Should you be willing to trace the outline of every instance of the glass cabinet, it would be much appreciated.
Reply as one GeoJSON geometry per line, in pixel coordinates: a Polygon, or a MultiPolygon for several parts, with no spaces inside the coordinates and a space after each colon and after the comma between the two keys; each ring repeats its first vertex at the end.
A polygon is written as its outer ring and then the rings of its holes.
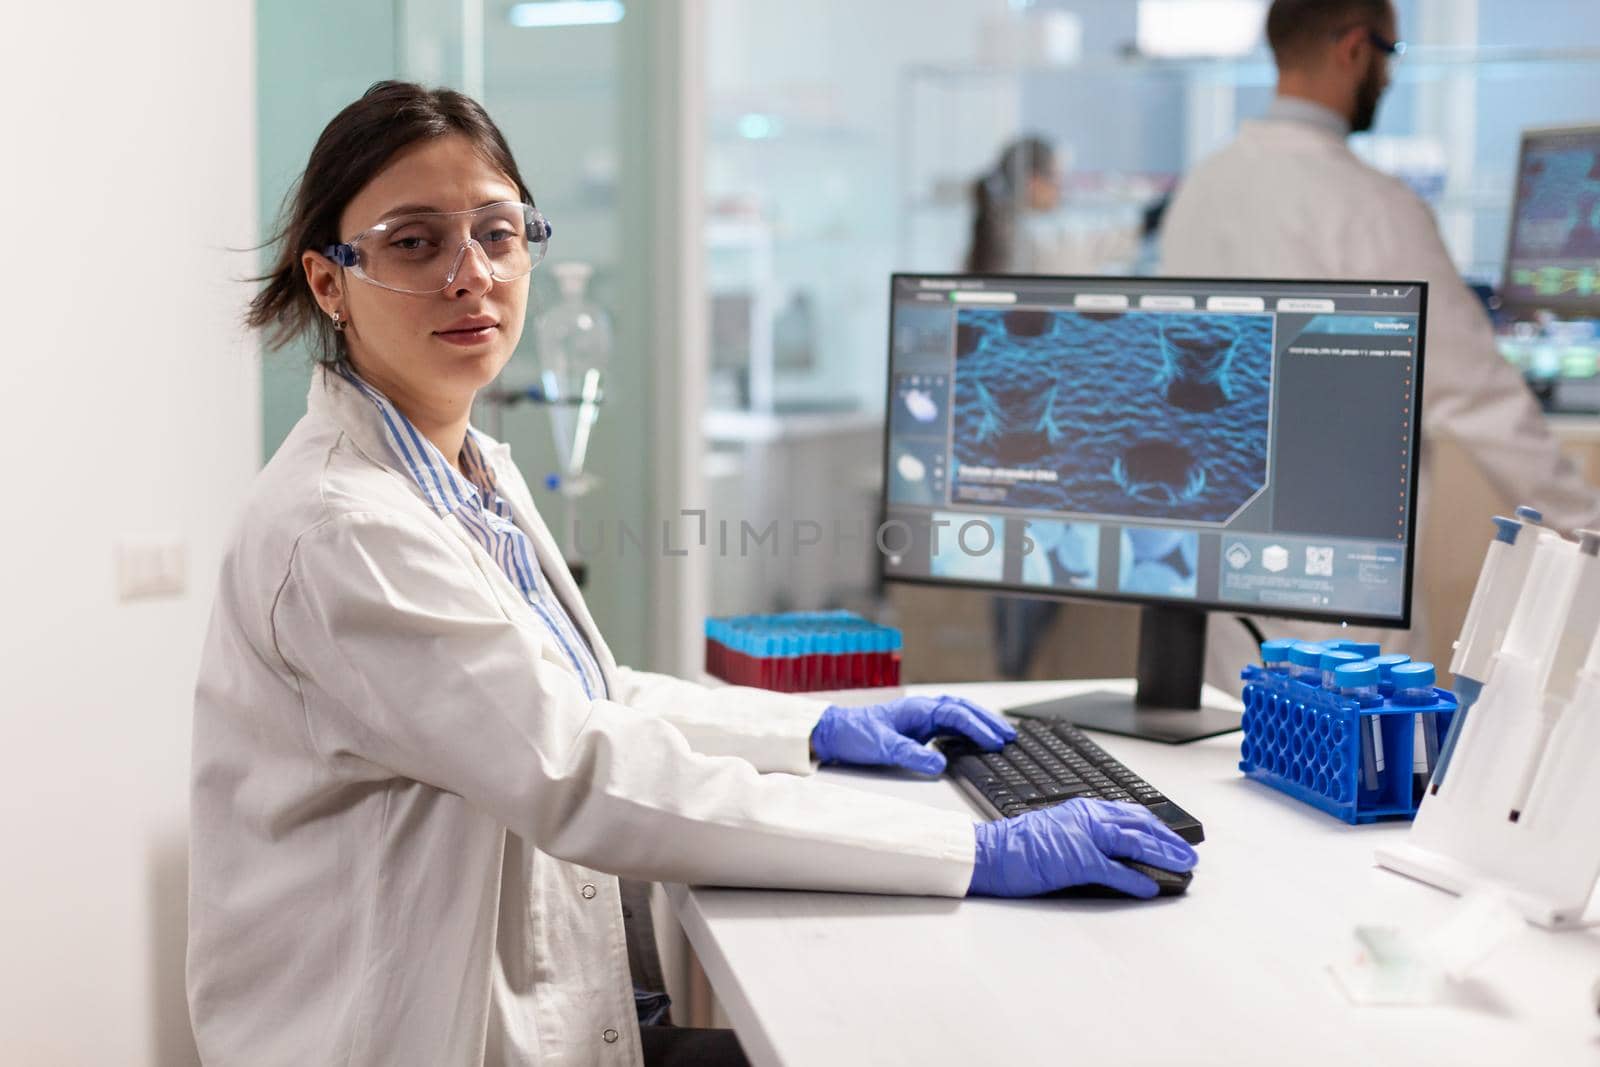
{"type": "MultiPolygon", "coordinates": [[[[1006,141],[1028,132],[1053,141],[1067,167],[1062,215],[1081,228],[1125,226],[1174,187],[1188,169],[1233,138],[1239,121],[1261,114],[1271,101],[1277,75],[1267,57],[1238,61],[1103,59],[1053,67],[920,66],[904,72],[901,93],[904,158],[899,169],[899,240],[902,260],[936,271],[959,264],[970,224],[972,178],[989,167],[1006,141]]],[[[1458,266],[1470,280],[1497,281],[1503,259],[1520,131],[1529,127],[1600,122],[1600,48],[1547,49],[1441,48],[1414,48],[1391,64],[1391,81],[1372,131],[1351,137],[1351,148],[1373,165],[1406,181],[1433,207],[1458,266]]],[[[1151,262],[1149,248],[1123,265],[1129,271],[1151,262]]]]}

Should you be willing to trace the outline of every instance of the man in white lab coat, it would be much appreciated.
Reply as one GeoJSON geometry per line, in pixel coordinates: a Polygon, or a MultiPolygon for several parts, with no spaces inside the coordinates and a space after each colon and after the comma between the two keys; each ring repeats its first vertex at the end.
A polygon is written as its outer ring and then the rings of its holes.
{"type": "MultiPolygon", "coordinates": [[[[1519,375],[1498,354],[1488,318],[1455,269],[1428,207],[1400,181],[1363,164],[1346,145],[1347,134],[1370,129],[1389,76],[1389,64],[1397,49],[1397,19],[1389,0],[1274,0],[1265,26],[1279,72],[1276,98],[1263,118],[1242,123],[1237,140],[1199,165],[1183,182],[1163,223],[1161,272],[1167,275],[1420,280],[1430,282],[1425,358],[1420,505],[1429,507],[1429,439],[1447,435],[1459,441],[1503,496],[1542,509],[1548,524],[1567,531],[1600,522],[1600,492],[1586,484],[1562,454],[1519,375]]],[[[1257,658],[1253,638],[1237,618],[1216,614],[1208,634],[1207,680],[1237,689],[1239,668],[1257,658]]],[[[1414,626],[1408,634],[1380,630],[1367,637],[1391,649],[1424,655],[1428,635],[1414,595],[1414,626]]],[[[1335,636],[1330,627],[1265,620],[1266,630],[1314,638],[1335,636]]],[[[1462,516],[1461,536],[1488,540],[1488,516],[1462,516]]],[[[1430,578],[1427,559],[1420,559],[1414,589],[1426,588],[1430,578]]]]}

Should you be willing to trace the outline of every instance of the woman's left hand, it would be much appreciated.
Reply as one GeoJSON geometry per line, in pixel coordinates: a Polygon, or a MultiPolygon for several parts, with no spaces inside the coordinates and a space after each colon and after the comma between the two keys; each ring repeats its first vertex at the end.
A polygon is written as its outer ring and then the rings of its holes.
{"type": "Polygon", "coordinates": [[[817,758],[823,762],[895,766],[934,776],[945,769],[945,756],[923,743],[940,734],[964,735],[989,752],[1016,738],[1016,730],[998,715],[964,699],[943,694],[939,696],[910,696],[884,704],[855,707],[828,706],[811,734],[811,746],[817,758]]]}

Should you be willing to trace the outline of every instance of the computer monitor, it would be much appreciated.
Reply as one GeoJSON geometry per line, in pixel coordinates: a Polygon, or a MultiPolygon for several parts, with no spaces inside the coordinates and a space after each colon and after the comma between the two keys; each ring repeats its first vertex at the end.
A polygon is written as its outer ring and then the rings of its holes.
{"type": "Polygon", "coordinates": [[[1238,715],[1200,707],[1206,613],[1219,610],[1406,628],[1410,623],[1419,422],[1427,287],[1425,283],[897,274],[891,280],[887,431],[884,458],[884,521],[877,534],[884,579],[1017,594],[1125,602],[1143,606],[1136,697],[1096,694],[1066,702],[1053,711],[1089,727],[1177,742],[1238,728],[1238,715]]]}
{"type": "Polygon", "coordinates": [[[1522,137],[1500,300],[1509,314],[1515,317],[1542,310],[1573,316],[1600,316],[1600,125],[1527,130],[1522,137]]]}

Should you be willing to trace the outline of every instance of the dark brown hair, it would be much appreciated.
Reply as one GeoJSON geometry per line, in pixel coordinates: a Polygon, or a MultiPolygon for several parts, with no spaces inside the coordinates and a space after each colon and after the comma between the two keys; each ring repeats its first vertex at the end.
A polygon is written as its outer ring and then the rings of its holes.
{"type": "Polygon", "coordinates": [[[970,273],[1003,273],[1016,270],[1013,260],[1016,220],[1028,181],[1031,177],[1052,175],[1055,165],[1055,150],[1049,142],[1039,136],[1026,136],[1006,144],[992,169],[975,181],[972,187],[974,210],[971,240],[964,267],[970,273]]]}
{"type": "Polygon", "coordinates": [[[1392,13],[1390,0],[1274,0],[1267,14],[1265,34],[1279,68],[1299,66],[1314,59],[1321,49],[1331,44],[1334,36],[1354,27],[1364,25],[1375,32],[1392,13]]]}
{"type": "Polygon", "coordinates": [[[306,334],[319,362],[338,363],[347,357],[343,337],[328,323],[306,280],[301,263],[303,252],[339,243],[339,220],[351,200],[402,150],[419,142],[452,134],[466,137],[487,161],[512,180],[525,203],[534,203],[503,135],[478,102],[451,89],[428,89],[410,82],[381,81],[336,115],[320,134],[303,173],[286,196],[279,227],[267,245],[278,248],[271,271],[251,280],[267,283],[251,301],[245,319],[247,326],[267,331],[267,345],[275,350],[306,334]]]}

